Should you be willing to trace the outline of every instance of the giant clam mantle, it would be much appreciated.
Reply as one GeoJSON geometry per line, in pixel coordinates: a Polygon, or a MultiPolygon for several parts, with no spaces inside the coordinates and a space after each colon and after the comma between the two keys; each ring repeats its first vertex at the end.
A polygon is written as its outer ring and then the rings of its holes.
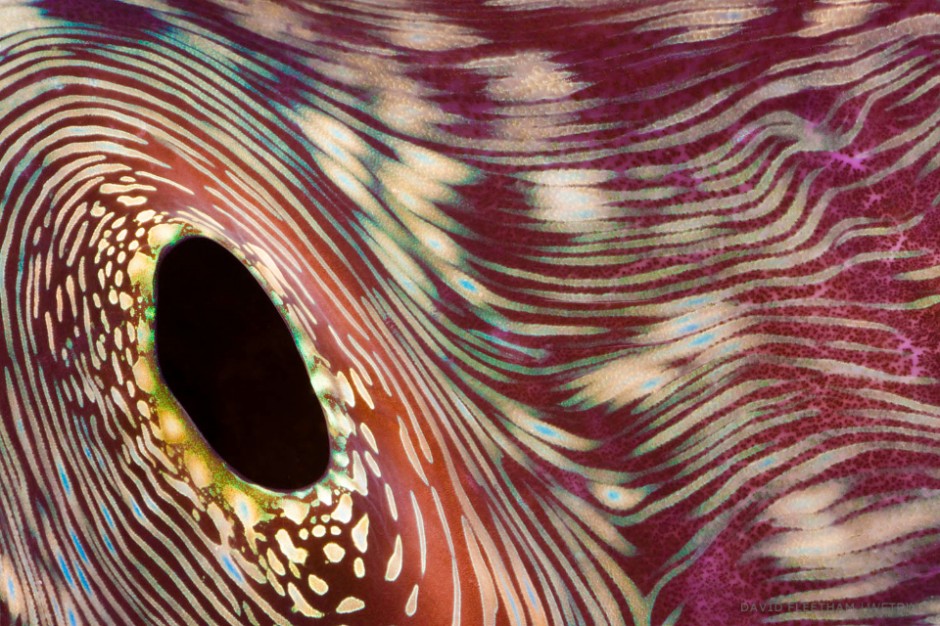
{"type": "Polygon", "coordinates": [[[414,624],[432,626],[821,623],[920,624],[940,621],[940,388],[937,343],[940,78],[940,8],[928,2],[750,0],[641,2],[546,0],[335,2],[7,0],[0,13],[0,624],[414,624]],[[209,445],[162,377],[154,340],[155,283],[163,255],[198,237],[215,241],[247,268],[283,319],[324,412],[330,443],[328,470],[308,487],[278,491],[244,478],[209,445]]]}

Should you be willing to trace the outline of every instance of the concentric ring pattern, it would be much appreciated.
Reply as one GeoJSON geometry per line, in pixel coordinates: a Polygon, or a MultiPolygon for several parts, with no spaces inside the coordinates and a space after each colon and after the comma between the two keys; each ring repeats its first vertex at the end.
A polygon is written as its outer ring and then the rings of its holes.
{"type": "Polygon", "coordinates": [[[442,626],[689,624],[926,624],[940,621],[940,369],[938,355],[940,152],[940,7],[933,2],[743,0],[643,2],[556,0],[334,2],[4,0],[0,10],[0,624],[408,624],[442,626]],[[162,251],[193,235],[223,244],[252,271],[286,320],[327,416],[332,454],[327,474],[309,489],[282,494],[245,481],[216,455],[166,388],[153,358],[154,274],[162,251]]]}

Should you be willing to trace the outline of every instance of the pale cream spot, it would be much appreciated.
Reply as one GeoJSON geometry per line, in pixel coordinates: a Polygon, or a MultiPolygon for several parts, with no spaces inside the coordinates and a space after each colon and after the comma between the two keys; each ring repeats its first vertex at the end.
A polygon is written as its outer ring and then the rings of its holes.
{"type": "Polygon", "coordinates": [[[388,562],[385,577],[385,581],[395,581],[400,574],[402,567],[403,549],[401,536],[397,534],[395,541],[393,552],[388,562]]]}
{"type": "Polygon", "coordinates": [[[424,13],[417,19],[403,20],[397,24],[395,28],[384,29],[385,34],[389,41],[397,46],[409,48],[420,51],[436,52],[472,48],[488,41],[466,26],[438,18],[430,13],[424,13]]]}
{"type": "Polygon", "coordinates": [[[283,596],[285,595],[285,591],[283,587],[272,570],[268,569],[266,573],[265,577],[269,584],[278,595],[283,596]]]}
{"type": "Polygon", "coordinates": [[[220,543],[227,546],[233,535],[233,527],[232,523],[215,502],[211,502],[207,508],[206,511],[211,521],[213,522],[220,537],[220,543]]]}
{"type": "Polygon", "coordinates": [[[332,519],[343,524],[347,523],[351,520],[352,514],[352,505],[353,503],[351,497],[348,493],[344,493],[340,498],[337,506],[331,515],[332,519]]]}
{"type": "Polygon", "coordinates": [[[586,169],[557,169],[553,168],[546,170],[537,170],[520,173],[518,177],[539,185],[563,187],[577,186],[577,187],[598,185],[609,181],[615,177],[614,173],[608,170],[586,169]]]}
{"type": "Polygon", "coordinates": [[[409,461],[419,478],[426,484],[428,482],[422,466],[410,437],[408,429],[403,420],[399,416],[399,436],[404,450],[409,461]]]}
{"type": "Polygon", "coordinates": [[[99,189],[102,194],[111,195],[129,193],[135,191],[157,191],[157,188],[150,185],[140,184],[131,184],[121,185],[110,183],[106,183],[101,185],[99,189]]]}
{"type": "Polygon", "coordinates": [[[638,489],[631,489],[623,487],[598,483],[591,483],[590,488],[591,493],[603,504],[609,508],[616,510],[627,510],[637,505],[644,499],[646,495],[645,491],[638,489]]]}
{"type": "Polygon", "coordinates": [[[247,528],[253,528],[260,520],[260,512],[257,503],[243,492],[237,489],[229,488],[224,491],[224,495],[237,516],[247,528]]]}
{"type": "Polygon", "coordinates": [[[377,463],[372,455],[369,451],[365,451],[365,462],[369,469],[376,478],[381,478],[382,474],[380,469],[377,463]]]}
{"type": "MultiPolygon", "coordinates": [[[[478,178],[479,172],[476,168],[441,152],[429,149],[410,142],[394,140],[392,144],[402,167],[400,171],[411,173],[410,178],[403,176],[403,181],[416,188],[416,192],[425,191],[424,195],[435,201],[446,201],[452,198],[453,191],[452,186],[469,183],[478,178]]],[[[396,164],[395,161],[387,161],[388,164],[396,164]]]]}
{"type": "Polygon", "coordinates": [[[144,224],[152,220],[156,213],[153,209],[148,209],[140,212],[134,219],[140,224],[144,224]]]}
{"type": "Polygon", "coordinates": [[[571,79],[575,76],[560,64],[550,60],[550,53],[532,50],[528,50],[511,55],[478,60],[467,65],[482,70],[494,77],[487,88],[490,96],[498,101],[524,103],[564,98],[587,85],[571,79]]]}
{"type": "Polygon", "coordinates": [[[365,566],[363,561],[361,557],[357,557],[354,562],[354,572],[357,578],[363,578],[365,575],[365,566]]]}
{"type": "Polygon", "coordinates": [[[418,597],[419,587],[417,584],[415,584],[408,599],[406,603],[405,610],[406,615],[410,617],[416,613],[418,597]]]}
{"type": "Polygon", "coordinates": [[[138,400],[137,404],[137,408],[140,415],[144,417],[149,419],[151,417],[151,413],[149,405],[143,400],[138,400]]]}
{"type": "Polygon", "coordinates": [[[122,195],[117,198],[117,201],[127,207],[132,207],[144,205],[147,201],[147,197],[143,196],[132,196],[122,195]]]}
{"type": "Polygon", "coordinates": [[[617,200],[614,195],[603,189],[585,186],[581,187],[573,186],[568,187],[536,185],[529,193],[533,207],[539,207],[532,211],[532,216],[547,222],[578,222],[588,220],[599,220],[612,217],[618,209],[616,204],[617,200]]]}
{"type": "Polygon", "coordinates": [[[369,525],[369,518],[368,514],[364,514],[357,524],[353,528],[351,533],[354,546],[361,552],[365,553],[367,549],[369,525]]]}
{"type": "Polygon", "coordinates": [[[358,451],[353,452],[352,468],[349,481],[352,489],[364,496],[368,496],[368,476],[358,451]]]}
{"type": "Polygon", "coordinates": [[[363,437],[367,443],[376,455],[379,455],[377,444],[374,435],[366,423],[360,426],[360,431],[363,437]]]}
{"type": "Polygon", "coordinates": [[[129,262],[127,268],[128,277],[133,284],[141,286],[150,282],[155,270],[155,260],[151,257],[141,252],[136,252],[129,262]]]}
{"type": "Polygon", "coordinates": [[[212,477],[206,464],[200,457],[187,452],[184,457],[184,462],[191,477],[194,485],[198,488],[204,488],[211,484],[212,477]]]}
{"type": "Polygon", "coordinates": [[[307,560],[308,553],[306,549],[295,547],[289,534],[285,529],[280,528],[275,535],[275,540],[277,541],[281,551],[288,560],[301,565],[307,560]]]}
{"type": "Polygon", "coordinates": [[[359,375],[355,369],[350,369],[350,376],[355,389],[366,404],[370,409],[374,410],[375,406],[370,394],[365,387],[359,375]]]}
{"type": "Polygon", "coordinates": [[[837,481],[830,481],[791,493],[773,502],[764,513],[763,519],[772,518],[776,526],[807,530],[829,526],[837,519],[835,514],[825,514],[825,510],[839,500],[845,493],[847,485],[837,481]]]}
{"type": "Polygon", "coordinates": [[[286,573],[285,567],[277,557],[272,548],[269,547],[266,552],[266,558],[270,568],[281,577],[286,573]]]}
{"type": "Polygon", "coordinates": [[[341,397],[346,405],[352,408],[355,406],[355,397],[351,386],[344,372],[340,372],[336,377],[341,397]]]}
{"type": "Polygon", "coordinates": [[[160,248],[176,239],[180,232],[182,227],[178,224],[161,224],[150,229],[148,233],[148,243],[152,249],[160,248]]]}
{"type": "Polygon", "coordinates": [[[152,393],[155,388],[155,381],[153,372],[147,359],[139,357],[132,368],[134,379],[138,388],[148,393],[152,393]]]}
{"type": "Polygon", "coordinates": [[[308,575],[308,584],[313,591],[317,594],[322,596],[328,592],[329,588],[326,582],[322,579],[314,575],[308,575]]]}
{"type": "Polygon", "coordinates": [[[385,487],[385,492],[389,510],[393,520],[397,522],[398,516],[397,507],[393,492],[390,486],[386,482],[385,487]]]}
{"type": "Polygon", "coordinates": [[[339,563],[344,557],[346,552],[343,547],[335,543],[332,542],[325,545],[323,550],[326,557],[331,563],[339,563]]]}
{"type": "Polygon", "coordinates": [[[439,124],[458,119],[456,115],[444,111],[441,107],[422,98],[420,88],[412,92],[398,92],[382,91],[373,97],[372,113],[376,119],[388,120],[387,123],[403,134],[413,136],[420,136],[435,132],[440,132],[436,128],[439,124]]]}
{"type": "Polygon", "coordinates": [[[335,612],[342,614],[352,613],[360,610],[364,608],[365,604],[361,599],[351,596],[350,596],[343,599],[337,607],[335,612]]]}
{"type": "Polygon", "coordinates": [[[282,504],[282,508],[286,517],[296,524],[301,524],[304,520],[309,512],[309,504],[298,500],[290,499],[285,499],[282,504]]]}
{"type": "MultiPolygon", "coordinates": [[[[0,7],[0,37],[4,38],[9,35],[20,36],[28,32],[36,32],[44,29],[63,26],[63,22],[41,8],[26,5],[17,6],[13,3],[2,3],[0,7]]],[[[6,597],[6,585],[0,585],[0,593],[8,603],[14,616],[25,609],[26,595],[22,593],[14,594],[16,599],[6,597]]],[[[1,572],[7,575],[2,579],[13,582],[12,565],[7,567],[8,562],[3,560],[1,572]]]]}
{"type": "Polygon", "coordinates": [[[838,31],[856,27],[864,23],[877,11],[889,5],[883,3],[863,1],[843,0],[825,0],[806,13],[806,27],[797,32],[797,36],[806,37],[819,37],[838,31]]]}
{"type": "Polygon", "coordinates": [[[287,589],[289,596],[293,599],[294,603],[293,610],[307,617],[320,618],[325,615],[310,605],[293,583],[289,583],[287,589]]]}

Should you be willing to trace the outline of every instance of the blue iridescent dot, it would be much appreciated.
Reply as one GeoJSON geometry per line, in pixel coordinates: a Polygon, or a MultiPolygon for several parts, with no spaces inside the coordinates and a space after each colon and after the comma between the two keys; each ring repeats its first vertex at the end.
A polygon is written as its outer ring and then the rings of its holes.
{"type": "Polygon", "coordinates": [[[223,556],[223,564],[230,575],[234,578],[239,582],[243,582],[243,578],[241,574],[235,566],[229,556],[223,556]]]}
{"type": "Polygon", "coordinates": [[[105,518],[105,520],[108,526],[113,529],[115,525],[108,508],[103,504],[100,509],[105,518]]]}
{"type": "Polygon", "coordinates": [[[87,563],[88,561],[87,555],[80,540],[74,531],[70,531],[71,538],[74,545],[80,557],[83,562],[87,563]]]}
{"type": "Polygon", "coordinates": [[[472,292],[476,292],[477,290],[476,286],[471,282],[467,279],[460,279],[458,282],[459,285],[465,289],[472,292]]]}
{"type": "Polygon", "coordinates": [[[537,598],[535,593],[530,584],[526,580],[525,587],[530,600],[533,604],[537,603],[537,598]]]}
{"type": "Polygon", "coordinates": [[[87,594],[91,595],[92,593],[89,583],[81,567],[77,566],[76,565],[76,569],[80,584],[87,594]]]}
{"type": "Polygon", "coordinates": [[[74,587],[74,580],[70,570],[62,555],[57,553],[57,561],[68,585],[71,587],[74,587]]]}
{"type": "Polygon", "coordinates": [[[64,469],[61,464],[57,464],[58,471],[60,479],[65,490],[66,494],[71,495],[71,485],[69,480],[66,474],[64,469]]]}
{"type": "Polygon", "coordinates": [[[552,428],[546,425],[542,424],[536,424],[535,428],[536,432],[545,436],[555,437],[556,431],[552,428]]]}

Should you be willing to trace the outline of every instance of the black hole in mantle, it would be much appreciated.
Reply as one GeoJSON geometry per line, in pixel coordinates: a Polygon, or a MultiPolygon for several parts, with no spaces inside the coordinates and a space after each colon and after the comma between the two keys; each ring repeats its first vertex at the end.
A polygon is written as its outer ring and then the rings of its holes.
{"type": "Polygon", "coordinates": [[[158,264],[156,278],[155,346],[159,368],[168,387],[215,452],[234,470],[247,480],[270,489],[292,491],[311,485],[325,473],[331,452],[323,410],[309,382],[308,374],[288,327],[262,287],[236,257],[220,245],[204,237],[187,238],[166,251],[158,264]]]}

